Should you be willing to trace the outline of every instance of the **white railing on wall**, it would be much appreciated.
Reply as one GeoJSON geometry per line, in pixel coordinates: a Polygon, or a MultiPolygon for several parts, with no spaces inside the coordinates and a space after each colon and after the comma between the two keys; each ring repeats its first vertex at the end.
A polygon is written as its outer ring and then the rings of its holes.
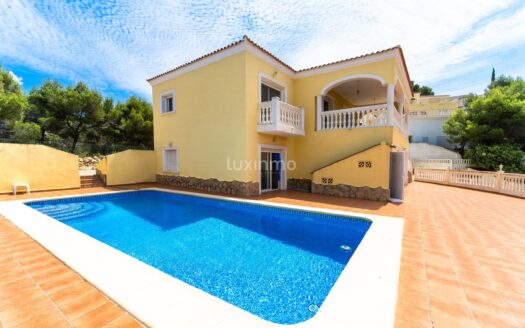
{"type": "Polygon", "coordinates": [[[281,128],[286,129],[290,128],[299,133],[304,133],[304,110],[300,108],[279,100],[279,98],[275,97],[271,101],[261,102],[258,111],[258,125],[260,126],[275,125],[276,130],[277,129],[281,128]]]}
{"type": "Polygon", "coordinates": [[[415,110],[410,112],[410,116],[413,118],[417,118],[438,117],[448,117],[452,115],[457,109],[428,109],[424,110],[415,110]]]}
{"type": "Polygon", "coordinates": [[[280,122],[294,127],[301,130],[304,128],[303,115],[303,111],[302,109],[281,101],[278,102],[279,106],[278,107],[280,122]]]}
{"type": "Polygon", "coordinates": [[[469,167],[471,163],[470,160],[464,159],[415,159],[411,161],[414,168],[426,168],[430,169],[451,170],[463,170],[469,167]]]}
{"type": "Polygon", "coordinates": [[[326,111],[320,113],[321,126],[321,130],[329,130],[348,129],[370,127],[374,127],[387,126],[388,122],[387,111],[387,104],[380,104],[378,105],[366,106],[346,109],[326,111]]]}
{"type": "Polygon", "coordinates": [[[414,176],[416,181],[431,182],[480,190],[490,191],[510,195],[521,197],[525,198],[525,174],[514,174],[498,172],[464,171],[440,170],[436,169],[416,168],[414,176]]]}
{"type": "Polygon", "coordinates": [[[271,101],[266,101],[268,102],[261,102],[259,108],[259,118],[258,123],[261,124],[271,124],[272,120],[271,109],[271,101]]]}

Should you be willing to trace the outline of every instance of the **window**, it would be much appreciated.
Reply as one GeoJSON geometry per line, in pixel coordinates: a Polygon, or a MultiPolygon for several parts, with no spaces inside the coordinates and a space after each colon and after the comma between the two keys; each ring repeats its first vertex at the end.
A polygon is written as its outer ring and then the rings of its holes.
{"type": "Polygon", "coordinates": [[[163,170],[164,172],[173,173],[178,173],[179,169],[179,153],[178,148],[174,147],[176,148],[166,148],[164,149],[163,158],[163,170]]]}
{"type": "Polygon", "coordinates": [[[261,102],[272,101],[270,100],[274,97],[279,97],[282,101],[281,95],[281,91],[279,90],[269,86],[261,83],[261,102]]]}
{"type": "Polygon", "coordinates": [[[175,110],[175,93],[176,92],[172,91],[161,95],[160,100],[160,105],[161,113],[167,113],[174,112],[175,110]]]}

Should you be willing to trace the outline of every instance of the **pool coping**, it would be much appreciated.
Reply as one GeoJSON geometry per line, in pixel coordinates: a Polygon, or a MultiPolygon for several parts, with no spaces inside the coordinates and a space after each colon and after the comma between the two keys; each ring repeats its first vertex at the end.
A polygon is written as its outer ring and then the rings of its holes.
{"type": "Polygon", "coordinates": [[[0,213],[125,309],[145,324],[157,327],[172,327],[177,325],[199,327],[207,326],[292,327],[304,328],[311,327],[393,327],[394,323],[402,245],[403,219],[376,215],[238,198],[159,188],[140,188],[138,189],[29,199],[0,202],[0,213]],[[129,192],[138,190],[152,190],[289,209],[366,219],[373,222],[355,252],[335,283],[316,315],[307,321],[290,325],[272,323],[160,271],[124,253],[25,205],[27,202],[129,192]]]}

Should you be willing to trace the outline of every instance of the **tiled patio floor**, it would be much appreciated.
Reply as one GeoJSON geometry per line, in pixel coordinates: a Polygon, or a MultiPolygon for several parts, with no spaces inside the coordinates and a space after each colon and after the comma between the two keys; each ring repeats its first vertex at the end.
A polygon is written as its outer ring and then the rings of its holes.
{"type": "MultiPolygon", "coordinates": [[[[269,201],[401,217],[405,217],[405,227],[396,320],[396,327],[525,327],[525,200],[506,196],[452,187],[415,182],[408,187],[405,202],[400,205],[345,199],[295,192],[279,192],[256,197],[269,201]]],[[[0,319],[8,326],[61,326],[78,325],[98,327],[108,324],[116,326],[138,325],[134,320],[81,278],[53,257],[5,219],[0,218],[0,308],[0,319]]],[[[78,194],[79,189],[65,191],[45,192],[16,196],[20,198],[78,194]]],[[[107,191],[107,187],[79,190],[83,193],[107,191]]],[[[16,199],[9,195],[0,195],[0,200],[16,199]]]]}

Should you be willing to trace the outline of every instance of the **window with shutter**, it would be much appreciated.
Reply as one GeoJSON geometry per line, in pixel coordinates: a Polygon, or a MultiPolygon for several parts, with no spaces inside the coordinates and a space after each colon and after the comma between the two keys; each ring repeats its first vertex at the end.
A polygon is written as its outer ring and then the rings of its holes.
{"type": "Polygon", "coordinates": [[[164,149],[164,164],[163,171],[166,172],[173,173],[177,173],[179,169],[178,149],[176,148],[168,148],[164,149]]]}

